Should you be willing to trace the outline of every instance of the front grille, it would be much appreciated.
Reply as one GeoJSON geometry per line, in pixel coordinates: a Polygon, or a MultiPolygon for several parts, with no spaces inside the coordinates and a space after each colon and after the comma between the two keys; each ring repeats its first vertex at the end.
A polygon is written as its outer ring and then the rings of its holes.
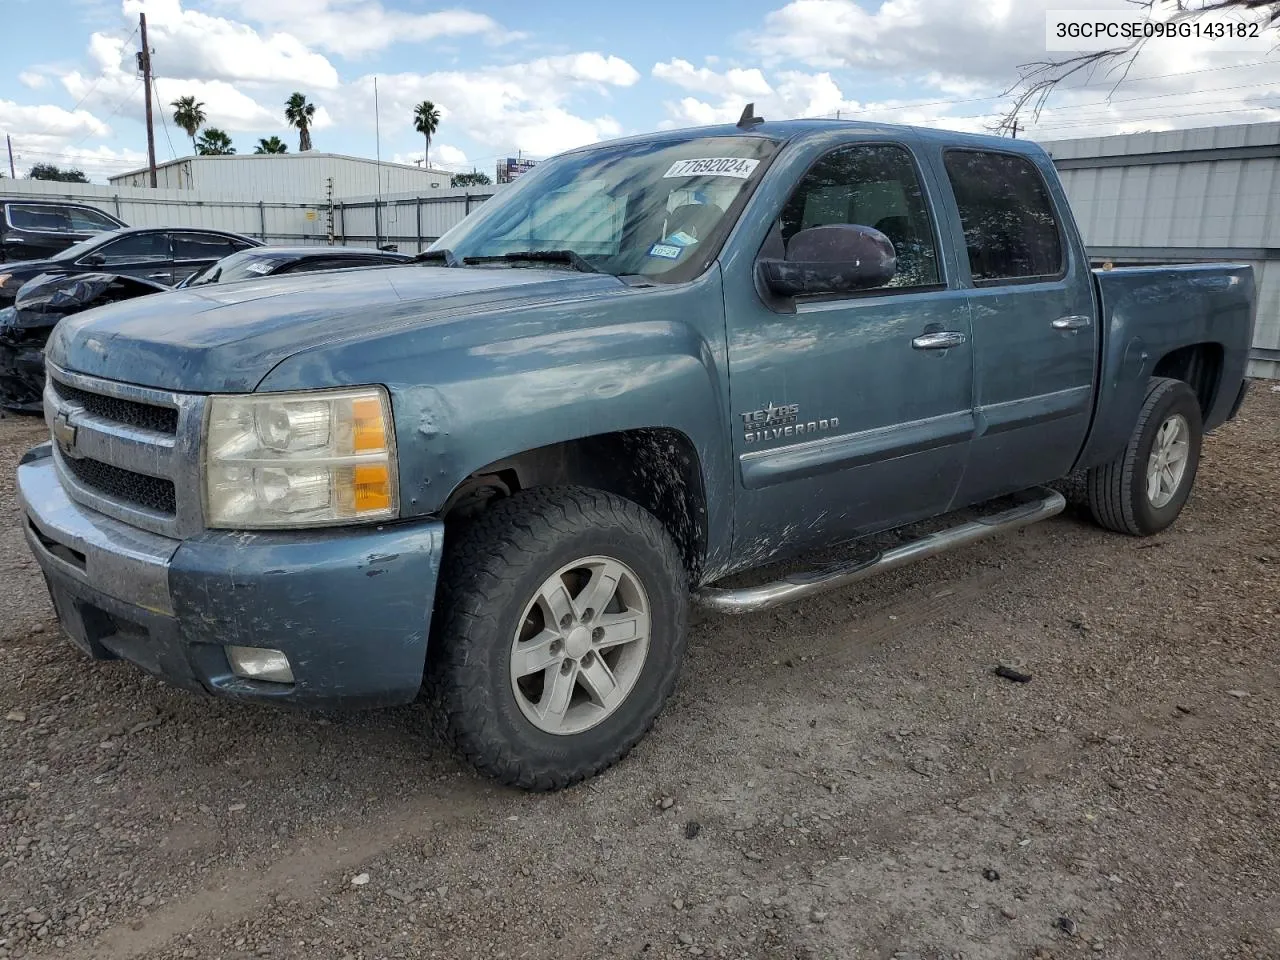
{"type": "Polygon", "coordinates": [[[54,389],[61,398],[82,408],[92,415],[111,421],[168,435],[176,435],[178,426],[178,409],[158,406],[101,394],[88,392],[53,379],[54,389]]]}
{"type": "Polygon", "coordinates": [[[61,457],[62,463],[79,483],[102,495],[118,501],[123,501],[170,516],[176,515],[176,501],[175,486],[172,481],[152,477],[95,460],[61,457]]]}

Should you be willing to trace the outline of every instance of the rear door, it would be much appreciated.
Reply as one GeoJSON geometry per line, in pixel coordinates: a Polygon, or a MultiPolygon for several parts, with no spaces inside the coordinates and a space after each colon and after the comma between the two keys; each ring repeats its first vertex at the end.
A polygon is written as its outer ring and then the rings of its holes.
{"type": "Polygon", "coordinates": [[[956,505],[972,503],[1060,478],[1069,472],[1086,438],[1092,413],[1098,337],[1092,279],[1071,219],[1058,214],[1068,208],[1046,156],[983,149],[945,149],[935,158],[956,205],[948,210],[957,249],[965,252],[959,267],[968,292],[972,321],[976,434],[956,505]]]}
{"type": "Polygon", "coordinates": [[[172,235],[174,283],[178,283],[231,254],[246,248],[245,244],[237,242],[232,238],[225,235],[198,231],[175,231],[172,235]]]}
{"type": "Polygon", "coordinates": [[[45,259],[86,237],[89,234],[74,232],[64,207],[55,204],[33,203],[7,203],[5,210],[6,228],[3,239],[5,260],[22,260],[45,259]]]}
{"type": "Polygon", "coordinates": [[[964,291],[952,283],[930,197],[933,187],[907,141],[846,141],[832,150],[806,144],[805,161],[789,156],[784,166],[797,172],[796,186],[773,211],[759,254],[778,258],[799,229],[835,223],[855,223],[876,227],[890,236],[898,255],[898,272],[886,286],[847,295],[781,300],[769,296],[753,279],[754,264],[727,263],[724,278],[734,447],[741,482],[735,506],[737,551],[755,563],[837,537],[884,528],[945,511],[958,488],[973,428],[968,307],[964,291]]]}

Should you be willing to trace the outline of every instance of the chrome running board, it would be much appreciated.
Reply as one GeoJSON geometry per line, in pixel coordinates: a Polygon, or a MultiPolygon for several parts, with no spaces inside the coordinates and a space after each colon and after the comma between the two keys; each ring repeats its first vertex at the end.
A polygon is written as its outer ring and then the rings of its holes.
{"type": "Polygon", "coordinates": [[[1033,499],[997,513],[930,534],[888,550],[816,570],[791,574],[779,580],[757,586],[738,589],[704,587],[694,593],[694,599],[700,606],[723,613],[740,614],[760,611],[837,589],[1004,532],[1019,529],[1052,517],[1062,512],[1067,502],[1061,493],[1045,488],[1036,488],[1027,492],[1033,499]]]}

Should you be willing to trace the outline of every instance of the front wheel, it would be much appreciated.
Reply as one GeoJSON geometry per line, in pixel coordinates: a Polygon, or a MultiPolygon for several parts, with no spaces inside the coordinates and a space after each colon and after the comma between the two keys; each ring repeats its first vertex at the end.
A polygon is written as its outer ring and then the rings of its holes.
{"type": "Polygon", "coordinates": [[[437,601],[438,616],[427,680],[434,691],[446,734],[463,757],[481,772],[510,785],[539,790],[558,789],[602,771],[625,755],[650,727],[674,687],[686,644],[688,585],[679,552],[661,522],[634,503],[600,491],[567,487],[523,491],[489,509],[465,529],[449,551],[437,601]]]}
{"type": "Polygon", "coordinates": [[[1094,518],[1101,526],[1131,535],[1148,536],[1164,530],[1177,519],[1190,494],[1198,468],[1203,430],[1199,400],[1185,381],[1154,377],[1149,384],[1145,400],[1126,449],[1112,462],[1090,469],[1088,476],[1089,503],[1094,518]]]}

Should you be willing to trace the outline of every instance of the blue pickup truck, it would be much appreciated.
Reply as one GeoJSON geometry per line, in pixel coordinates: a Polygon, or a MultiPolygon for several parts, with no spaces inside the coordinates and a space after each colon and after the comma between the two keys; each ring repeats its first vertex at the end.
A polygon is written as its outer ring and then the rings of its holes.
{"type": "Polygon", "coordinates": [[[188,690],[243,700],[328,707],[403,704],[426,692],[455,747],[481,772],[522,788],[553,789],[595,774],[623,756],[648,730],[677,682],[691,602],[735,614],[803,598],[1060,512],[1064,498],[1044,484],[1083,474],[1093,515],[1104,528],[1141,537],[1169,527],[1192,491],[1203,436],[1239,409],[1256,304],[1248,265],[1091,269],[1050,158],[1034,143],[884,125],[819,121],[762,122],[748,111],[737,125],[658,133],[574,150],[540,165],[441,238],[416,264],[195,288],[96,309],[60,321],[50,341],[43,404],[52,439],[24,456],[16,476],[27,535],[68,636],[95,658],[123,658],[188,690]],[[734,576],[841,543],[846,560],[796,572],[734,576]],[[869,536],[922,523],[892,548],[868,549],[869,536]]]}

